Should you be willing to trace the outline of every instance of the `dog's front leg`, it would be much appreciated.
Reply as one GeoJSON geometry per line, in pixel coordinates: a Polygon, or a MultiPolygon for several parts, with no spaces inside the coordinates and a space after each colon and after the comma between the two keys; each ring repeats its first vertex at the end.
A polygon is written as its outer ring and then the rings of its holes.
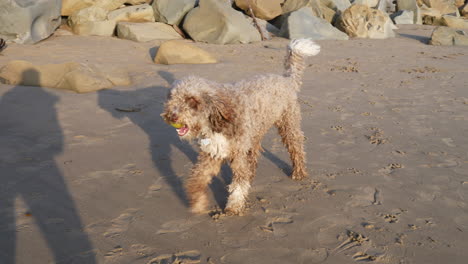
{"type": "Polygon", "coordinates": [[[208,184],[212,181],[213,176],[217,175],[220,170],[223,160],[221,159],[212,158],[208,153],[201,152],[198,158],[197,162],[194,166],[192,170],[191,175],[187,182],[186,187],[187,193],[188,193],[191,210],[194,213],[203,213],[206,209],[208,202],[208,198],[206,193],[208,184]]]}
{"type": "Polygon", "coordinates": [[[236,215],[240,214],[245,208],[246,201],[250,187],[250,184],[253,177],[252,172],[249,165],[247,161],[247,155],[241,155],[234,158],[231,163],[231,167],[233,172],[233,176],[232,183],[228,186],[229,195],[227,204],[225,210],[226,213],[236,215]]]}

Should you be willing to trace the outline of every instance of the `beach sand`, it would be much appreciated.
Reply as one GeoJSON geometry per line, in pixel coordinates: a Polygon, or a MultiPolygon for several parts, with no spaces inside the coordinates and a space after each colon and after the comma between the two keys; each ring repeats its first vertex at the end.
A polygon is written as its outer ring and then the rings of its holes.
{"type": "Polygon", "coordinates": [[[141,43],[105,37],[54,36],[33,46],[11,44],[0,57],[0,67],[15,58],[42,64],[74,61],[129,71],[134,85],[84,94],[48,88],[0,85],[0,263],[248,263],[263,264],[286,263],[466,263],[468,256],[468,56],[468,47],[444,47],[427,45],[433,26],[401,26],[396,38],[381,40],[357,39],[346,41],[318,41],[323,52],[309,59],[300,96],[306,145],[309,178],[300,182],[290,180],[291,162],[275,129],[271,129],[263,141],[263,152],[249,198],[248,208],[243,216],[224,216],[219,209],[224,207],[231,175],[230,168],[226,165],[210,186],[212,213],[203,215],[189,214],[183,185],[197,156],[197,147],[179,139],[174,129],[163,122],[160,116],[170,82],[193,73],[220,82],[230,82],[264,73],[282,73],[287,39],[278,39],[245,45],[214,45],[194,43],[219,58],[219,63],[202,65],[156,65],[152,61],[160,41],[141,43]]]}

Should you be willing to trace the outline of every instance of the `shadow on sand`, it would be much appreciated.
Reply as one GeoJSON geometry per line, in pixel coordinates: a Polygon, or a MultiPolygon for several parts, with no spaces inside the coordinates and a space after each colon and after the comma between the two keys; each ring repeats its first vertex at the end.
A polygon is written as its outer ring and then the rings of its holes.
{"type": "MultiPolygon", "coordinates": [[[[0,263],[5,264],[15,263],[16,256],[17,234],[30,223],[38,227],[50,250],[53,254],[55,263],[96,263],[93,247],[87,235],[84,231],[76,206],[54,158],[63,151],[63,137],[61,128],[58,121],[55,106],[59,98],[39,87],[17,86],[5,93],[0,99],[0,263]],[[21,200],[25,207],[16,208],[21,200]]],[[[23,83],[39,83],[39,73],[33,70],[23,72],[23,83]]],[[[37,259],[39,264],[46,261],[37,259]]]]}

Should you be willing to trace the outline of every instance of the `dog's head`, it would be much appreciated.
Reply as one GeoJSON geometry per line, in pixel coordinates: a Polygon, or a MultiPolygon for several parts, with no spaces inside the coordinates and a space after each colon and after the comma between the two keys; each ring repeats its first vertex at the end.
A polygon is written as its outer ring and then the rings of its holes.
{"type": "Polygon", "coordinates": [[[232,136],[234,131],[235,112],[232,99],[227,92],[220,89],[212,89],[217,84],[211,84],[204,80],[192,77],[184,80],[177,81],[173,84],[166,101],[164,111],[161,115],[165,122],[176,128],[178,135],[183,139],[187,139],[200,138],[208,135],[202,135],[216,132],[225,134],[227,136],[232,136]]]}

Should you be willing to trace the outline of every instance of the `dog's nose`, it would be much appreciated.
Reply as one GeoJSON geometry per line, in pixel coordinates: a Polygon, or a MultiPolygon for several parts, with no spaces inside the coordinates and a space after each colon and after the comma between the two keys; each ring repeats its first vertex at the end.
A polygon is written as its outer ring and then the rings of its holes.
{"type": "Polygon", "coordinates": [[[171,115],[171,121],[175,122],[179,119],[178,118],[177,114],[173,113],[171,115]]]}

